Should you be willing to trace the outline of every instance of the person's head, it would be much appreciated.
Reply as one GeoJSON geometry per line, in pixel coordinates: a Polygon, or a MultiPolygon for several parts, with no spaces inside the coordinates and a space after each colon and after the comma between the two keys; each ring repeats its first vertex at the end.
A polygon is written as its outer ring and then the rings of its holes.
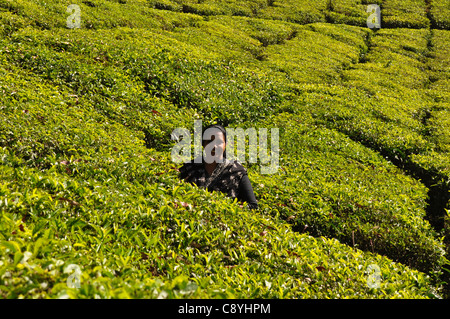
{"type": "Polygon", "coordinates": [[[212,162],[221,163],[226,157],[226,151],[225,153],[226,145],[226,132],[225,128],[219,125],[210,125],[203,130],[203,138],[202,143],[204,148],[205,160],[208,163],[214,163],[212,162]]]}

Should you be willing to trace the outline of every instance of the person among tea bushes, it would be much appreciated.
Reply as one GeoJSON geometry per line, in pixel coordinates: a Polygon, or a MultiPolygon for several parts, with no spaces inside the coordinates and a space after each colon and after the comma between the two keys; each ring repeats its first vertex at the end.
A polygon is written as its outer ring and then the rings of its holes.
{"type": "Polygon", "coordinates": [[[246,202],[249,208],[253,210],[258,208],[258,204],[246,170],[237,160],[231,161],[226,158],[226,129],[219,125],[212,125],[204,129],[203,134],[203,140],[204,154],[201,161],[192,161],[183,165],[180,169],[180,178],[201,188],[205,188],[209,191],[219,191],[234,199],[236,198],[241,202],[246,202]]]}

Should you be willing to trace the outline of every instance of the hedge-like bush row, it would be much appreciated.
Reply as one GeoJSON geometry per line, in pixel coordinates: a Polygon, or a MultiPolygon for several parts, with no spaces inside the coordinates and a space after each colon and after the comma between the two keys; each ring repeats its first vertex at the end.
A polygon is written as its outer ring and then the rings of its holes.
{"type": "MultiPolygon", "coordinates": [[[[313,9],[313,2],[251,2],[211,1],[90,1],[82,4],[82,29],[67,30],[65,2],[47,1],[45,6],[39,2],[0,0],[1,61],[0,98],[2,117],[0,121],[1,166],[0,281],[2,297],[129,297],[348,298],[426,298],[440,295],[440,285],[436,278],[444,264],[442,239],[426,220],[428,189],[389,163],[413,163],[444,185],[449,180],[446,130],[447,32],[443,30],[384,29],[374,32],[365,27],[316,23],[302,26],[297,23],[324,22],[327,12],[341,12],[345,16],[350,2],[337,2],[334,9],[324,0],[313,9]],[[280,171],[274,175],[260,176],[258,164],[247,165],[260,205],[260,210],[251,213],[219,194],[209,194],[176,180],[177,166],[170,162],[171,133],[177,126],[192,129],[194,119],[203,119],[205,124],[217,121],[232,126],[280,127],[282,134],[280,171]],[[67,289],[65,269],[71,262],[81,266],[81,289],[67,289]],[[367,289],[367,265],[378,264],[383,272],[381,290],[367,289]]],[[[416,28],[423,24],[419,11],[410,13],[416,28]]],[[[392,11],[393,2],[387,1],[387,8],[392,11]]]]}
{"type": "Polygon", "coordinates": [[[305,24],[317,22],[326,22],[325,13],[328,1],[324,0],[316,1],[309,0],[305,1],[286,0],[282,1],[259,0],[245,1],[229,0],[225,1],[219,0],[191,1],[187,0],[152,0],[148,3],[154,8],[162,10],[167,10],[179,12],[191,13],[203,16],[216,16],[220,15],[252,17],[277,20],[287,21],[300,24],[305,24]]]}
{"type": "Polygon", "coordinates": [[[433,0],[431,1],[430,2],[430,6],[429,15],[431,19],[433,29],[434,28],[442,29],[449,30],[450,30],[450,7],[447,1],[445,0],[433,0]]]}
{"type": "Polygon", "coordinates": [[[337,0],[333,1],[329,1],[327,16],[329,22],[333,23],[354,25],[362,27],[367,27],[367,23],[369,16],[372,12],[367,12],[369,4],[373,4],[382,5],[383,1],[376,1],[354,0],[337,0]]]}
{"type": "Polygon", "coordinates": [[[395,0],[383,1],[382,12],[382,27],[393,28],[430,28],[430,21],[427,16],[427,10],[426,1],[418,0],[409,0],[405,1],[395,0]]]}
{"type": "Polygon", "coordinates": [[[107,117],[99,114],[83,102],[77,104],[69,92],[12,67],[15,77],[1,82],[3,113],[1,132],[0,176],[2,183],[0,190],[0,285],[3,298],[253,298],[419,298],[437,297],[439,293],[428,276],[383,257],[346,246],[333,239],[315,238],[294,232],[274,214],[273,208],[262,201],[260,212],[251,214],[220,194],[209,194],[177,181],[175,166],[165,154],[143,147],[143,137],[122,125],[112,125],[107,117]],[[377,264],[381,271],[380,289],[368,289],[368,265],[377,264]],[[80,288],[70,288],[67,283],[73,273],[67,269],[72,263],[80,269],[80,288]],[[29,160],[33,149],[40,152],[38,161],[48,163],[44,168],[29,160]],[[31,83],[38,84],[40,94],[35,97],[31,83]],[[20,142],[10,143],[12,138],[18,138],[20,142]]]}
{"type": "Polygon", "coordinates": [[[258,176],[258,166],[253,174],[256,187],[256,193],[260,194],[262,202],[278,209],[284,219],[290,220],[297,231],[304,232],[317,236],[331,236],[351,246],[379,253],[425,271],[431,271],[434,265],[443,263],[442,255],[444,247],[437,240],[435,232],[425,220],[427,189],[412,178],[404,175],[393,164],[387,164],[383,157],[353,141],[342,134],[315,126],[306,119],[295,117],[291,115],[281,115],[270,119],[261,125],[280,128],[282,159],[279,173],[273,176],[258,176]]]}
{"type": "MultiPolygon", "coordinates": [[[[220,196],[207,194],[188,186],[171,183],[122,183],[126,190],[87,180],[78,180],[62,176],[54,171],[40,172],[22,168],[16,169],[3,164],[0,169],[2,180],[7,181],[1,189],[0,259],[1,293],[3,298],[253,298],[397,298],[426,298],[438,296],[427,276],[380,256],[350,248],[333,239],[318,238],[297,234],[275,219],[260,214],[252,215],[220,196]],[[368,265],[377,264],[381,271],[380,289],[369,289],[366,282],[369,278],[368,265]],[[74,273],[67,269],[71,264],[78,265],[80,273],[80,288],[69,288],[67,282],[74,273]]],[[[2,161],[17,162],[12,155],[2,151],[2,161]]]]}

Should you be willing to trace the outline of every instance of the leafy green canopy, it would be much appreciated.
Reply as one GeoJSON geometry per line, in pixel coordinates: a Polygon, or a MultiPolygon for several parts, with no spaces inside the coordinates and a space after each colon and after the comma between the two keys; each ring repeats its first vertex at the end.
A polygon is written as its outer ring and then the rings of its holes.
{"type": "MultiPolygon", "coordinates": [[[[426,298],[439,296],[441,286],[435,279],[445,262],[443,240],[426,220],[428,188],[388,162],[384,156],[418,164],[444,187],[449,185],[447,125],[448,97],[448,30],[384,29],[374,32],[364,27],[364,3],[358,3],[353,14],[345,14],[353,4],[339,1],[331,8],[328,2],[266,1],[89,1],[82,3],[82,29],[66,29],[67,1],[0,1],[1,60],[0,97],[0,165],[0,290],[4,298],[66,297],[209,298],[426,298]],[[232,127],[280,127],[280,169],[275,175],[259,175],[259,164],[247,165],[261,208],[253,214],[220,194],[209,194],[177,180],[177,167],[170,160],[170,133],[179,126],[193,130],[193,120],[202,118],[205,124],[220,121],[232,127]],[[367,267],[372,263],[382,268],[381,288],[369,289],[367,267]],[[81,268],[80,289],[67,288],[68,273],[63,272],[72,263],[81,268]],[[357,23],[329,19],[356,16],[357,23]]],[[[415,26],[392,23],[392,27],[429,27],[420,12],[410,14],[415,26]]],[[[386,1],[388,15],[396,17],[394,2],[386,1]]]]}

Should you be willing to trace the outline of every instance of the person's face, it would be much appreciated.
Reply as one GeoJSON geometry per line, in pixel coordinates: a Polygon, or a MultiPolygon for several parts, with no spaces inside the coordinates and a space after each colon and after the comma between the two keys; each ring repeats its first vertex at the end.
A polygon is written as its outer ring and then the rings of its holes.
{"type": "Polygon", "coordinates": [[[215,128],[211,128],[206,130],[203,138],[203,143],[205,154],[205,161],[208,163],[212,163],[214,162],[219,163],[223,161],[223,154],[226,148],[225,137],[223,133],[219,129],[215,128]]]}

